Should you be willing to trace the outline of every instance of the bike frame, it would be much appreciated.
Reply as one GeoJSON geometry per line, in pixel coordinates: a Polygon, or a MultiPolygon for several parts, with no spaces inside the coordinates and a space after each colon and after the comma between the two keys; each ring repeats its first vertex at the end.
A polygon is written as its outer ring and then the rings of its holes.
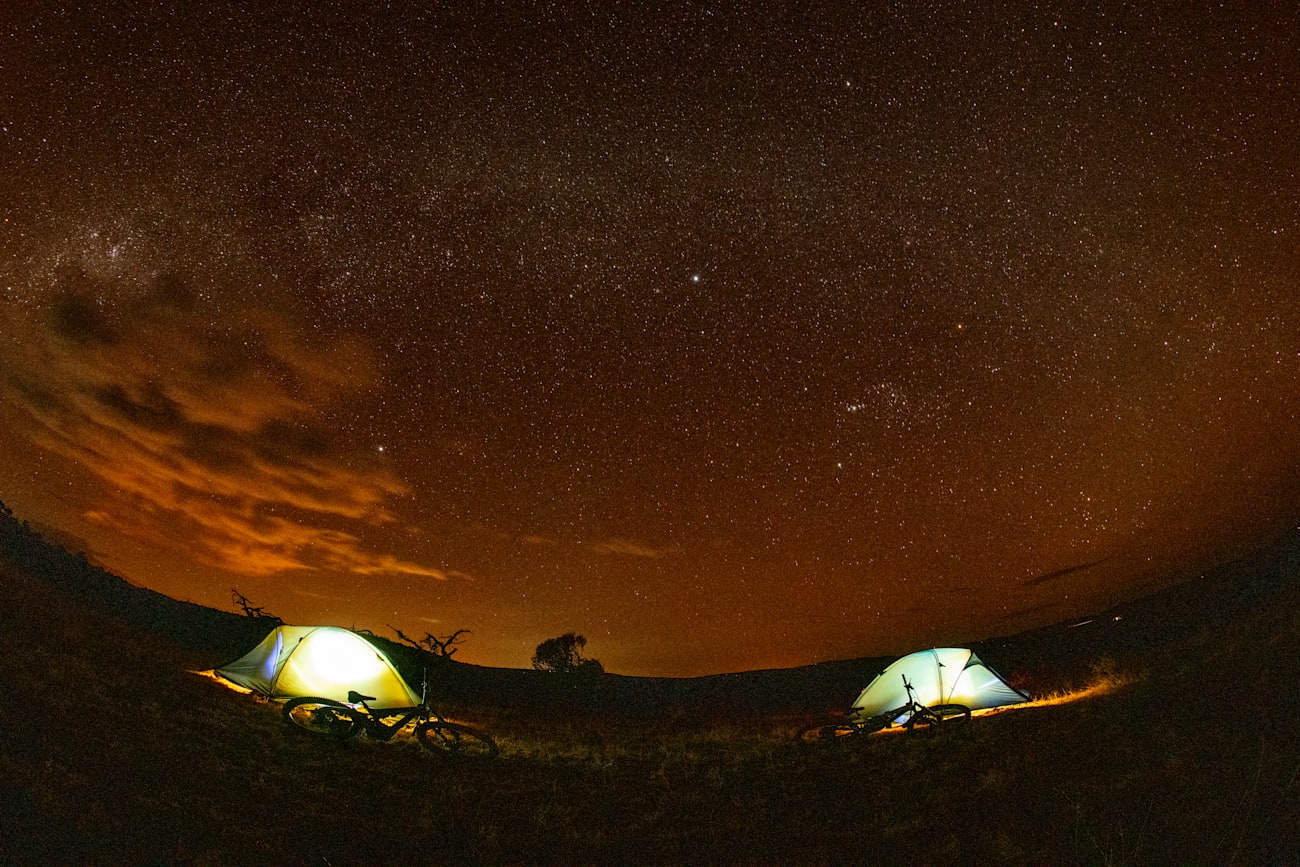
{"type": "Polygon", "coordinates": [[[428,704],[428,675],[426,670],[422,684],[422,696],[420,705],[408,707],[386,708],[376,711],[367,704],[366,697],[354,691],[349,692],[349,703],[364,710],[365,718],[363,724],[367,734],[373,738],[385,741],[390,739],[412,721],[422,722],[429,720],[443,722],[443,717],[428,704]],[[396,721],[391,723],[383,721],[397,717],[396,721]]]}
{"type": "Polygon", "coordinates": [[[428,708],[420,706],[392,708],[386,708],[375,712],[364,701],[357,702],[364,711],[364,719],[363,724],[368,735],[378,740],[388,740],[413,720],[428,719],[431,715],[428,708]],[[390,723],[384,721],[397,716],[397,721],[390,723]]]}

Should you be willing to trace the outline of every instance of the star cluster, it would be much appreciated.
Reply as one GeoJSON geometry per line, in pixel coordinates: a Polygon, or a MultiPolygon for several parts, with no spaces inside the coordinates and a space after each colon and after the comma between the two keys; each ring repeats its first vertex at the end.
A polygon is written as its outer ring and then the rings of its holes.
{"type": "Polygon", "coordinates": [[[9,168],[0,175],[0,438],[17,460],[0,467],[5,502],[133,580],[205,604],[223,605],[232,581],[281,617],[374,627],[424,622],[474,630],[465,658],[521,666],[542,638],[577,629],[612,671],[685,675],[895,651],[1044,624],[1186,576],[1295,521],[1300,477],[1300,316],[1297,312],[1300,109],[1293,84],[1300,20],[1287,5],[1185,9],[1106,3],[1083,10],[1014,4],[537,4],[338,4],[12,8],[0,13],[0,145],[9,168]]]}

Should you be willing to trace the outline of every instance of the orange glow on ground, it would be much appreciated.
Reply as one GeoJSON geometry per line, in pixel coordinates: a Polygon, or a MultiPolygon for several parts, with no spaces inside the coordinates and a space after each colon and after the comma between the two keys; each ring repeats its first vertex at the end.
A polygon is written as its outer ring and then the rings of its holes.
{"type": "Polygon", "coordinates": [[[1112,675],[1076,690],[1051,693],[1044,697],[1027,702],[972,712],[972,716],[985,716],[1010,711],[1061,705],[1098,697],[1115,692],[1138,682],[1141,678],[1134,675],[1112,675]]]}
{"type": "MultiPolygon", "coordinates": [[[[1079,689],[1051,693],[1043,697],[1026,702],[971,711],[972,718],[990,716],[1015,711],[1061,705],[1095,698],[1119,691],[1141,680],[1141,676],[1126,674],[1111,674],[1079,689]]],[[[872,734],[894,734],[908,731],[905,726],[894,725],[872,734]]]]}
{"type": "Polygon", "coordinates": [[[214,670],[190,671],[189,673],[211,680],[233,691],[245,694],[253,694],[252,690],[227,680],[216,674],[214,670]]]}

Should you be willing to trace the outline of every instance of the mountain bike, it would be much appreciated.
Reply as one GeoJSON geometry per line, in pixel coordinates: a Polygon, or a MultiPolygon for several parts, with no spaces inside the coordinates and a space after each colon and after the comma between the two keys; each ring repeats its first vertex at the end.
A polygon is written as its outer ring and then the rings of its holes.
{"type": "Polygon", "coordinates": [[[903,729],[910,732],[918,729],[933,730],[945,723],[968,721],[972,715],[969,706],[957,703],[944,703],[928,706],[915,700],[912,686],[904,674],[903,681],[908,697],[908,702],[894,709],[873,715],[864,714],[860,710],[849,715],[844,722],[813,726],[800,731],[799,740],[811,743],[823,741],[834,741],[840,738],[869,735],[889,728],[896,723],[903,729]],[[907,719],[898,722],[905,714],[907,719]]]}
{"type": "Polygon", "coordinates": [[[376,740],[387,741],[411,725],[416,739],[422,746],[437,754],[447,757],[495,758],[499,748],[489,735],[473,727],[447,720],[428,703],[426,678],[421,704],[415,706],[390,708],[373,708],[367,703],[375,699],[351,689],[346,703],[322,697],[301,697],[288,700],[281,709],[285,723],[316,735],[341,740],[353,737],[363,732],[376,740]]]}

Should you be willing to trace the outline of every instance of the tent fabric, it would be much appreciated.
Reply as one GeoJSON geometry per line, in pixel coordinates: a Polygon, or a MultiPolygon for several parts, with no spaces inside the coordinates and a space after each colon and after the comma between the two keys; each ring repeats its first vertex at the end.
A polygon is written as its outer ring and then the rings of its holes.
{"type": "MultiPolygon", "coordinates": [[[[963,648],[936,648],[912,653],[897,660],[880,673],[860,694],[851,709],[861,716],[875,716],[906,705],[909,700],[904,679],[911,684],[913,697],[918,703],[928,706],[953,703],[965,705],[972,710],[991,708],[1028,701],[1028,696],[1012,687],[995,672],[984,664],[971,650],[963,648]]],[[[900,721],[906,718],[907,714],[900,714],[900,721]]]]}
{"type": "Polygon", "coordinates": [[[407,707],[419,704],[420,699],[405,682],[386,655],[361,636],[342,628],[322,626],[282,626],[278,627],[246,655],[215,671],[218,676],[269,698],[317,696],[346,702],[349,689],[374,697],[373,707],[407,707]]]}

